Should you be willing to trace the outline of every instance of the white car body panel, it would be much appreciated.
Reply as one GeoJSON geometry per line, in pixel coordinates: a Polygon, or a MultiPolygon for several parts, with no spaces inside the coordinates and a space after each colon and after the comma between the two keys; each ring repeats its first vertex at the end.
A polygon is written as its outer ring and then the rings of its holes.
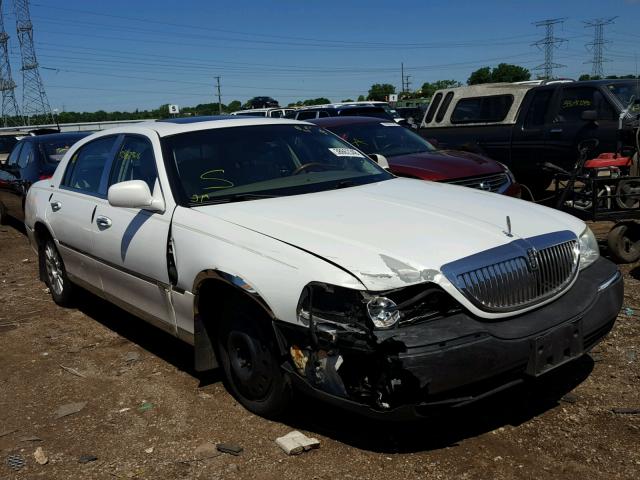
{"type": "Polygon", "coordinates": [[[584,223],[563,213],[504,196],[446,184],[406,179],[394,179],[357,187],[285,197],[188,208],[175,204],[162,157],[160,137],[205,129],[303,122],[280,119],[241,117],[236,119],[189,123],[152,122],[107,130],[82,139],[66,153],[52,179],[35,183],[28,193],[25,222],[31,239],[36,222],[46,225],[59,243],[75,242],[78,250],[87,249],[88,256],[64,248],[60,250],[71,274],[86,281],[108,298],[185,339],[193,341],[195,282],[202,271],[220,271],[239,279],[237,285],[254,295],[259,295],[276,319],[296,323],[296,307],[301,291],[309,282],[322,282],[360,290],[383,291],[429,281],[439,284],[470,311],[483,318],[502,318],[526,312],[490,313],[477,309],[439,272],[444,264],[512,241],[555,231],[569,230],[578,237],[585,228],[584,223]],[[123,133],[147,136],[153,144],[159,179],[153,196],[162,195],[167,209],[162,213],[113,207],[103,198],[91,197],[84,203],[97,205],[95,214],[109,217],[113,225],[103,232],[89,223],[54,220],[56,213],[69,212],[82,219],[91,209],[66,191],[58,188],[68,161],[79,147],[99,137],[123,133]],[[166,249],[170,231],[177,270],[177,283],[172,286],[168,273],[166,249]],[[64,203],[60,212],[51,212],[50,195],[64,203]],[[511,220],[513,238],[506,234],[508,215],[511,220]]]}

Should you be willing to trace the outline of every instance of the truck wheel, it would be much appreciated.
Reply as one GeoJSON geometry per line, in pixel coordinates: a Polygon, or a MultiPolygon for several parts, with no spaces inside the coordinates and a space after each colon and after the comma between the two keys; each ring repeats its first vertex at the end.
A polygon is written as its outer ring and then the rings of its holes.
{"type": "Polygon", "coordinates": [[[640,226],[634,223],[619,223],[612,228],[607,237],[607,241],[611,257],[618,263],[632,263],[636,261],[640,258],[640,226]]]}
{"type": "Polygon", "coordinates": [[[262,318],[256,318],[255,311],[241,308],[227,312],[218,331],[218,353],[225,375],[228,389],[243,406],[252,412],[265,417],[276,417],[282,414],[291,401],[292,391],[290,380],[282,370],[278,359],[275,338],[268,325],[262,318]]]}
{"type": "Polygon", "coordinates": [[[48,238],[41,246],[39,250],[39,260],[42,264],[44,268],[45,278],[45,282],[49,289],[55,303],[61,306],[70,306],[74,291],[74,284],[68,279],[63,261],[55,245],[54,239],[48,238]]]}
{"type": "Polygon", "coordinates": [[[5,209],[1,202],[0,205],[0,225],[5,225],[7,222],[7,214],[5,209]]]}

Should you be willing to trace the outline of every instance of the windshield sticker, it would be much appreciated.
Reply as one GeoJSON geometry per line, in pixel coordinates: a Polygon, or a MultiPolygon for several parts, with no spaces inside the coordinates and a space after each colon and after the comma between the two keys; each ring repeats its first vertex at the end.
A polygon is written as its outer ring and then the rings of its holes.
{"type": "Polygon", "coordinates": [[[335,156],[342,157],[354,157],[365,158],[361,153],[354,149],[348,148],[329,148],[328,150],[332,152],[335,156]]]}
{"type": "Polygon", "coordinates": [[[394,122],[381,122],[380,125],[388,127],[400,127],[400,125],[398,123],[394,122]]]}

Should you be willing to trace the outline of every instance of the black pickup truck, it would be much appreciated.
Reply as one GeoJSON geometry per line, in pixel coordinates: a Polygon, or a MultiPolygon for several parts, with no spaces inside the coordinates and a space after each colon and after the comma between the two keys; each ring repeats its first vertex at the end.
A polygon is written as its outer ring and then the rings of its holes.
{"type": "Polygon", "coordinates": [[[577,160],[579,142],[587,138],[598,138],[599,144],[597,153],[615,152],[620,138],[625,145],[635,145],[632,128],[624,128],[620,134],[618,126],[621,114],[631,105],[630,109],[623,117],[623,125],[628,125],[638,114],[638,104],[633,105],[633,99],[640,98],[640,80],[627,80],[565,81],[486,84],[442,90],[436,92],[420,126],[419,133],[428,140],[434,140],[442,147],[477,151],[505,164],[513,171],[519,181],[538,193],[547,187],[553,174],[541,167],[543,163],[550,162],[569,170],[577,160]]]}

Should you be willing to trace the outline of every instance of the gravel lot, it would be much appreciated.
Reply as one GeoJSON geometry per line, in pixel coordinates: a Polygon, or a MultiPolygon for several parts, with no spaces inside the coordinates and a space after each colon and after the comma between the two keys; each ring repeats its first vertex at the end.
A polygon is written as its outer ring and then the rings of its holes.
{"type": "MultiPolygon", "coordinates": [[[[615,413],[617,408],[640,409],[640,281],[640,267],[623,265],[626,288],[625,306],[612,333],[588,356],[559,369],[536,385],[519,388],[461,410],[442,414],[436,420],[399,424],[377,423],[335,410],[303,397],[282,424],[249,414],[227,393],[217,373],[203,375],[191,369],[192,348],[89,294],[83,295],[76,309],[63,309],[54,304],[37,278],[37,262],[19,225],[0,226],[0,478],[111,479],[115,478],[292,479],[561,479],[640,479],[640,413],[615,413]],[[273,440],[295,429],[320,440],[321,448],[288,458],[273,440]],[[239,456],[224,454],[199,460],[195,450],[205,443],[232,442],[245,448],[239,456]],[[12,454],[26,463],[20,470],[11,470],[6,463],[12,454]],[[40,446],[49,462],[41,466],[33,454],[40,446]],[[76,413],[59,417],[61,406],[75,404],[76,413]],[[84,454],[98,458],[88,463],[78,462],[84,454]]],[[[606,232],[606,225],[597,225],[597,232],[606,232]]]]}

